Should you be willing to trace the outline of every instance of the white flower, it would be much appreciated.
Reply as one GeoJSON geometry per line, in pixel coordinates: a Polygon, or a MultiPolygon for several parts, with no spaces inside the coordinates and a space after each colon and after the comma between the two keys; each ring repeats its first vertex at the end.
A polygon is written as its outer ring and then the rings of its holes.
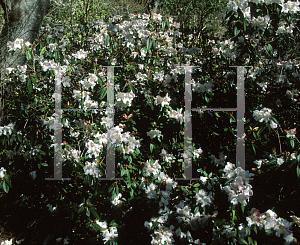
{"type": "Polygon", "coordinates": [[[147,131],[147,136],[151,136],[150,137],[152,140],[153,138],[162,136],[161,131],[159,130],[152,130],[148,132],[147,131]]]}
{"type": "Polygon", "coordinates": [[[293,129],[285,130],[286,134],[287,133],[286,137],[291,138],[295,138],[296,130],[296,128],[293,129]]]}
{"type": "Polygon", "coordinates": [[[27,66],[26,64],[23,66],[18,65],[17,68],[19,71],[19,72],[24,73],[26,72],[27,66]]]}
{"type": "Polygon", "coordinates": [[[104,237],[103,239],[105,242],[110,241],[116,240],[114,239],[118,237],[117,228],[115,227],[109,227],[107,230],[103,231],[102,232],[103,237],[104,237]]]}
{"type": "Polygon", "coordinates": [[[212,203],[213,198],[212,197],[212,193],[211,191],[208,195],[208,193],[202,189],[198,191],[198,194],[197,192],[195,196],[194,196],[196,200],[197,204],[200,203],[201,203],[201,207],[208,206],[212,203]]]}
{"type": "Polygon", "coordinates": [[[277,158],[277,163],[278,165],[282,165],[284,162],[284,161],[283,157],[279,157],[281,158],[277,158]]]}
{"type": "Polygon", "coordinates": [[[83,169],[84,169],[85,174],[88,175],[93,175],[91,176],[99,178],[101,177],[101,173],[99,169],[97,168],[97,164],[94,162],[86,162],[86,164],[83,169]]]}
{"type": "Polygon", "coordinates": [[[87,56],[87,54],[88,52],[81,49],[75,54],[71,54],[78,59],[83,59],[81,58],[85,59],[87,56]]]}
{"type": "Polygon", "coordinates": [[[100,222],[101,221],[96,221],[96,225],[97,224],[102,228],[106,229],[107,227],[107,225],[106,221],[100,222]]]}
{"type": "Polygon", "coordinates": [[[194,157],[197,158],[201,157],[200,156],[203,152],[203,151],[200,147],[199,149],[195,149],[193,153],[194,153],[194,157]]]}
{"type": "Polygon", "coordinates": [[[5,167],[1,167],[0,172],[0,179],[2,179],[5,175],[6,169],[3,168],[5,167]]]}
{"type": "Polygon", "coordinates": [[[1,242],[1,245],[12,245],[12,238],[11,240],[7,240],[3,242],[1,242]]]}
{"type": "Polygon", "coordinates": [[[117,205],[121,203],[120,199],[122,196],[122,195],[120,192],[114,199],[112,202],[112,204],[116,206],[117,205]]]}
{"type": "Polygon", "coordinates": [[[273,129],[277,128],[278,125],[274,122],[272,121],[271,120],[270,127],[273,129]]]}
{"type": "Polygon", "coordinates": [[[70,87],[71,86],[70,83],[71,80],[69,76],[65,76],[64,78],[63,76],[62,83],[64,87],[70,87]]]}
{"type": "Polygon", "coordinates": [[[289,1],[285,3],[281,3],[280,5],[282,6],[282,10],[280,10],[284,13],[290,13],[288,12],[297,13],[295,12],[300,11],[299,7],[299,3],[298,1],[296,2],[289,1]]]}
{"type": "Polygon", "coordinates": [[[293,221],[292,220],[293,223],[298,225],[300,228],[300,218],[294,215],[291,215],[293,216],[289,216],[291,217],[293,221]]]}
{"type": "Polygon", "coordinates": [[[261,122],[265,121],[266,124],[272,116],[271,117],[272,110],[268,108],[263,108],[263,109],[259,111],[260,110],[256,110],[253,112],[253,116],[255,120],[261,122]]]}
{"type": "Polygon", "coordinates": [[[49,44],[50,52],[51,52],[55,51],[57,46],[57,43],[51,43],[49,44]]]}
{"type": "Polygon", "coordinates": [[[23,43],[23,39],[21,39],[17,38],[14,42],[14,50],[18,49],[16,48],[22,49],[23,43]]]}
{"type": "Polygon", "coordinates": [[[7,44],[7,47],[10,49],[7,51],[14,51],[15,50],[14,45],[14,43],[9,41],[7,44]]]}
{"type": "Polygon", "coordinates": [[[164,149],[163,148],[160,154],[163,158],[163,161],[167,162],[172,159],[172,154],[167,154],[167,151],[164,149]]]}
{"type": "Polygon", "coordinates": [[[15,72],[15,68],[6,68],[6,74],[9,74],[13,72],[14,70],[15,72]]]}
{"type": "Polygon", "coordinates": [[[115,59],[114,57],[111,62],[111,63],[113,66],[116,65],[117,61],[116,57],[115,59]]]}
{"type": "Polygon", "coordinates": [[[283,236],[289,236],[292,232],[291,233],[292,228],[292,224],[294,223],[290,222],[286,221],[288,220],[280,220],[280,218],[276,220],[277,222],[274,228],[276,232],[275,235],[278,237],[280,237],[281,234],[283,234],[283,236]]]}

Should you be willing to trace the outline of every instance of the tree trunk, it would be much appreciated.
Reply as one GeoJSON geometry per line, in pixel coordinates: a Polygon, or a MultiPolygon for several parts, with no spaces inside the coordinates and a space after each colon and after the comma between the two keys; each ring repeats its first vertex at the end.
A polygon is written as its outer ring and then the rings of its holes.
{"type": "Polygon", "coordinates": [[[4,25],[0,35],[0,70],[1,78],[0,82],[1,87],[0,92],[1,92],[0,105],[0,119],[3,114],[3,107],[4,95],[3,82],[2,82],[5,78],[5,72],[6,68],[11,67],[15,68],[19,65],[24,65],[26,61],[26,56],[18,54],[20,51],[15,54],[12,52],[8,52],[7,45],[8,41],[12,42],[19,38],[24,40],[24,42],[28,41],[32,44],[36,38],[38,34],[45,12],[50,4],[50,0],[0,0],[0,3],[4,11],[5,24],[4,25]]]}

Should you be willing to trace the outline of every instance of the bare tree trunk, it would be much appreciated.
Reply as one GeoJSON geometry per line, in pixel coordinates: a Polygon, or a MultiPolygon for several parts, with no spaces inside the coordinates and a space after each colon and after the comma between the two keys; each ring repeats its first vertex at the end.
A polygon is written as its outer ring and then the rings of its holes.
{"type": "Polygon", "coordinates": [[[17,54],[13,54],[13,52],[8,52],[7,45],[8,41],[14,42],[13,41],[18,38],[28,41],[32,44],[36,38],[38,34],[45,12],[50,4],[50,0],[0,0],[0,3],[4,11],[5,23],[0,35],[0,70],[1,78],[0,82],[1,87],[0,92],[1,92],[0,105],[0,118],[3,113],[3,97],[4,95],[3,82],[2,82],[5,77],[5,69],[9,67],[17,67],[17,65],[24,65],[26,61],[26,56],[17,54]]]}
{"type": "Polygon", "coordinates": [[[8,41],[13,41],[17,38],[23,39],[25,41],[33,42],[37,36],[44,16],[45,12],[49,6],[50,0],[0,0],[1,5],[4,10],[5,24],[0,35],[0,54],[1,64],[10,65],[5,67],[16,67],[16,65],[24,65],[25,60],[24,56],[18,59],[14,60],[12,55],[8,54],[6,45],[8,41]]]}

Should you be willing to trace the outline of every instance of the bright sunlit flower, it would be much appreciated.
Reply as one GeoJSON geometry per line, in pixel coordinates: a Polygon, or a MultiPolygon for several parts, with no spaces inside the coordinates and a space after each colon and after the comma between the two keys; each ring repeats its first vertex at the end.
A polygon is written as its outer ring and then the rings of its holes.
{"type": "Polygon", "coordinates": [[[72,54],[72,56],[76,57],[78,59],[85,59],[87,56],[88,51],[85,51],[81,49],[75,54],[72,54]]]}
{"type": "Polygon", "coordinates": [[[5,175],[6,169],[3,168],[5,167],[1,167],[0,172],[0,179],[2,179],[5,175]]]}
{"type": "Polygon", "coordinates": [[[296,130],[296,128],[292,129],[286,130],[283,131],[287,133],[286,137],[287,136],[289,138],[295,138],[296,130]]]}

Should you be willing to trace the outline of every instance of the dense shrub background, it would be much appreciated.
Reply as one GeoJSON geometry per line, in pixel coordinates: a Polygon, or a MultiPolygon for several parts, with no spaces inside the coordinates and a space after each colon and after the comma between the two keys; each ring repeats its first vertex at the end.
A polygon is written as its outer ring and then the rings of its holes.
{"type": "MultiPolygon", "coordinates": [[[[38,244],[42,243],[49,233],[61,237],[69,237],[74,244],[96,243],[96,237],[91,229],[87,228],[86,224],[90,219],[89,214],[78,210],[77,204],[91,202],[97,209],[98,215],[109,222],[115,217],[115,222],[125,224],[119,232],[120,244],[130,244],[138,242],[150,243],[150,237],[143,223],[157,214],[158,203],[147,199],[143,192],[135,193],[131,196],[128,183],[103,181],[98,187],[90,187],[88,178],[84,178],[69,163],[65,167],[63,173],[71,173],[72,185],[65,181],[44,181],[45,178],[53,176],[51,162],[53,154],[43,142],[51,142],[50,138],[45,139],[38,133],[45,129],[34,115],[37,111],[41,115],[41,109],[34,104],[35,96],[24,91],[23,102],[32,101],[32,105],[25,109],[21,118],[15,118],[20,123],[16,126],[20,129],[26,128],[28,143],[32,145],[42,144],[42,159],[36,158],[25,162],[22,156],[14,158],[13,165],[3,151],[0,158],[6,167],[12,165],[12,187],[7,195],[3,193],[1,204],[1,220],[5,220],[7,228],[19,232],[27,230],[27,236],[38,244]],[[99,199],[99,195],[105,197],[115,192],[117,188],[123,189],[123,194],[128,202],[122,205],[133,208],[125,214],[119,209],[113,210],[109,199],[99,199]],[[47,203],[56,204],[61,208],[59,215],[49,213],[47,203]],[[37,168],[37,179],[33,182],[28,172],[37,168]],[[48,162],[49,166],[42,166],[42,162],[48,162]],[[13,216],[6,217],[6,213],[13,216]],[[19,223],[16,229],[15,223],[19,223]]],[[[253,186],[254,194],[246,208],[255,207],[263,212],[272,207],[278,216],[288,219],[291,214],[299,214],[299,182],[296,163],[287,162],[280,166],[263,166],[260,171],[256,171],[255,182],[253,186]],[[288,176],[289,182],[283,181],[288,176]]],[[[279,148],[278,139],[272,134],[260,137],[251,131],[250,127],[264,127],[253,119],[252,110],[261,104],[274,105],[274,93],[282,102],[283,107],[275,111],[276,119],[283,119],[283,129],[290,129],[299,125],[297,111],[299,105],[286,99],[285,92],[288,87],[282,87],[279,91],[271,87],[270,92],[260,93],[259,87],[249,78],[245,80],[247,94],[246,105],[251,105],[251,109],[246,111],[245,131],[247,135],[246,144],[246,169],[255,168],[253,160],[265,158],[274,147],[279,148]],[[255,138],[255,148],[252,143],[255,138]]],[[[220,118],[213,112],[205,112],[203,117],[193,117],[193,141],[198,149],[200,145],[205,150],[202,158],[194,163],[194,177],[199,177],[199,170],[214,174],[221,169],[211,164],[209,156],[213,154],[217,157],[219,152],[225,151],[229,162],[235,163],[235,146],[234,142],[235,114],[220,112],[220,118]]],[[[182,126],[163,117],[156,122],[159,129],[165,133],[162,141],[150,140],[146,134],[149,130],[155,116],[160,114],[160,107],[145,102],[142,96],[135,99],[134,113],[130,108],[124,113],[128,115],[133,112],[132,120],[122,119],[123,112],[117,110],[115,116],[116,120],[115,125],[125,123],[129,129],[144,139],[143,146],[149,146],[151,141],[157,147],[163,147],[169,150],[171,143],[174,156],[182,149],[183,135],[178,133],[182,126]]],[[[204,105],[208,107],[236,107],[235,76],[225,77],[223,72],[209,67],[210,62],[206,62],[201,71],[195,71],[195,77],[208,77],[217,82],[213,91],[202,96],[194,92],[192,108],[204,105]]],[[[81,12],[80,8],[82,2],[78,1],[74,6],[78,19],[74,15],[73,23],[64,23],[66,36],[70,37],[74,50],[85,49],[87,42],[85,38],[92,29],[87,17],[87,8],[81,12]]],[[[216,188],[216,204],[213,208],[219,211],[219,221],[223,218],[228,221],[232,219],[226,195],[216,188]]],[[[177,97],[177,107],[183,107],[184,75],[180,74],[177,82],[172,81],[171,86],[179,88],[178,92],[172,91],[170,98],[177,97]]],[[[209,46],[203,35],[190,41],[186,35],[183,40],[187,47],[197,46],[202,48],[205,52],[209,52],[209,46]]],[[[7,99],[16,103],[8,104],[11,118],[18,114],[21,105],[18,96],[12,92],[7,99]]],[[[164,166],[171,177],[179,177],[182,172],[182,165],[178,162],[169,166],[164,166]]],[[[156,149],[152,152],[147,148],[141,148],[139,156],[145,162],[149,156],[158,160],[160,151],[156,149]]],[[[252,239],[268,245],[270,239],[262,230],[257,233],[251,232],[252,239]]],[[[128,77],[126,71],[116,68],[114,82],[125,88],[123,77],[128,77]]],[[[249,49],[250,65],[258,64],[256,49],[249,44],[244,46],[245,50],[249,49]]],[[[200,240],[209,244],[212,238],[211,227],[203,229],[200,240]]],[[[51,98],[52,92],[42,102],[50,107],[42,112],[50,116],[54,107],[51,98]]],[[[123,66],[127,65],[123,59],[122,47],[118,46],[111,57],[116,57],[123,66]]],[[[98,61],[98,65],[109,65],[110,51],[106,50],[98,61]]],[[[91,120],[90,113],[69,113],[78,119],[91,120]]],[[[284,54],[285,40],[279,39],[278,43],[271,45],[284,54]]],[[[67,16],[69,11],[58,13],[53,10],[53,20],[59,21],[59,16],[67,16]]],[[[291,144],[282,140],[282,151],[293,151],[291,144]]],[[[227,36],[238,38],[237,31],[233,25],[228,31],[227,36]]],[[[230,240],[220,231],[220,244],[229,244],[230,240]]],[[[240,222],[246,222],[241,209],[237,206],[236,211],[240,222]]],[[[94,65],[92,60],[83,64],[86,71],[92,70],[94,65]]],[[[66,105],[71,95],[66,93],[62,104],[66,105]]],[[[244,61],[240,56],[235,65],[243,65],[244,61]]],[[[299,229],[295,227],[294,236],[299,240],[299,229]]],[[[45,42],[46,33],[40,36],[40,43],[45,42]]],[[[45,72],[39,71],[45,78],[53,74],[45,72]]],[[[182,29],[185,35],[193,32],[193,30],[182,29]]],[[[40,81],[49,86],[54,86],[45,79],[40,81]]],[[[294,48],[298,40],[295,39],[289,46],[294,48]]],[[[44,22],[52,25],[50,15],[44,22]]],[[[130,180],[138,176],[132,170],[130,180]]],[[[99,17],[104,17],[110,13],[100,12],[99,17]]],[[[133,161],[132,166],[138,167],[141,163],[133,161]]],[[[99,95],[100,87],[95,87],[95,94],[99,95]]],[[[181,181],[178,187],[185,186],[187,182],[181,181]]],[[[240,21],[239,17],[232,17],[231,21],[240,21]]],[[[4,124],[9,122],[10,117],[5,117],[4,124]]],[[[120,160],[123,156],[119,154],[115,157],[120,160]]],[[[70,73],[74,78],[80,74],[70,73]]],[[[154,82],[152,86],[154,91],[157,86],[154,82]]],[[[90,127],[89,131],[94,132],[95,128],[90,127]]],[[[271,77],[267,71],[263,75],[271,77]]],[[[73,139],[63,138],[68,142],[73,139]]],[[[219,180],[223,185],[226,180],[219,180]]],[[[217,57],[214,64],[218,64],[217,57]]],[[[121,171],[116,175],[122,175],[121,171]]],[[[237,24],[238,28],[244,29],[237,24]]],[[[95,8],[95,13],[99,11],[95,8]]],[[[42,49],[41,44],[38,49],[42,49]]]]}

